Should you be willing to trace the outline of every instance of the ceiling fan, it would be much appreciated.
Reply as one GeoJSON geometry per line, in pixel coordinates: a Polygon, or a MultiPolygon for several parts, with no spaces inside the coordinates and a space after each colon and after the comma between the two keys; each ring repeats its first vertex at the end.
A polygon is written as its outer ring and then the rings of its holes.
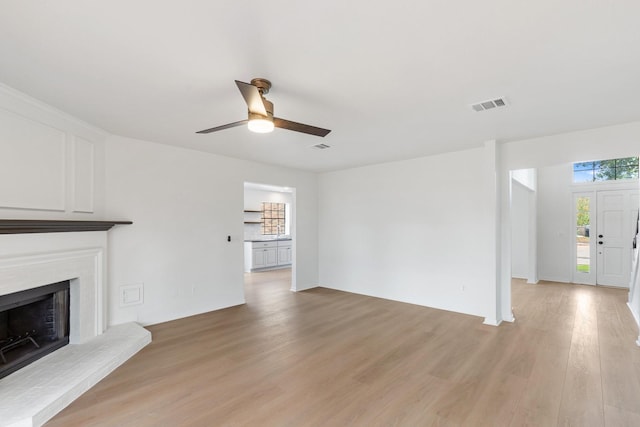
{"type": "Polygon", "coordinates": [[[253,78],[250,84],[236,80],[235,82],[239,89],[248,107],[248,117],[247,119],[195,132],[199,134],[206,134],[247,124],[249,129],[254,132],[261,133],[267,133],[273,131],[274,127],[290,130],[307,134],[323,137],[327,135],[331,130],[321,128],[291,121],[275,117],[273,115],[274,108],[273,103],[264,98],[271,88],[271,81],[261,78],[253,78]]]}

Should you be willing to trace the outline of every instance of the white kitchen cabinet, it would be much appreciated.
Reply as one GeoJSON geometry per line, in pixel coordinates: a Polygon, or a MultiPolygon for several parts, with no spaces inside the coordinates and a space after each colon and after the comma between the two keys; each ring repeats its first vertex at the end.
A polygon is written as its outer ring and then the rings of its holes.
{"type": "Polygon", "coordinates": [[[277,248],[264,248],[266,249],[262,249],[265,259],[265,267],[270,267],[275,266],[278,264],[277,253],[277,248]]]}
{"type": "Polygon", "coordinates": [[[282,240],[280,241],[274,240],[272,241],[253,241],[245,242],[244,247],[245,257],[244,268],[245,272],[250,272],[256,270],[290,265],[292,261],[291,248],[291,240],[282,240]]]}
{"type": "Polygon", "coordinates": [[[278,249],[278,257],[277,261],[278,265],[287,265],[291,264],[292,260],[292,253],[291,242],[288,242],[288,244],[280,246],[279,244],[278,249]]]}

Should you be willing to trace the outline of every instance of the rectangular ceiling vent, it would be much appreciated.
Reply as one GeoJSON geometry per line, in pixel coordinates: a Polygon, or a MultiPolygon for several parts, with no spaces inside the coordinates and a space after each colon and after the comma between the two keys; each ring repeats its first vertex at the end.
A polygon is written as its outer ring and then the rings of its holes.
{"type": "Polygon", "coordinates": [[[492,109],[506,106],[507,104],[505,97],[501,97],[472,104],[471,107],[474,111],[478,112],[492,109]]]}
{"type": "Polygon", "coordinates": [[[322,143],[318,144],[311,146],[311,148],[319,150],[322,150],[330,148],[330,146],[326,144],[322,143]]]}

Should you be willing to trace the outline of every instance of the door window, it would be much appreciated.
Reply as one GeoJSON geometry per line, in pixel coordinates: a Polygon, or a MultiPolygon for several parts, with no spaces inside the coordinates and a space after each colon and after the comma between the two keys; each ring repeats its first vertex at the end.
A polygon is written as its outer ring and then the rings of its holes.
{"type": "Polygon", "coordinates": [[[576,256],[576,271],[583,273],[590,273],[591,269],[591,240],[591,223],[590,216],[591,196],[581,196],[576,198],[575,232],[576,256]]]}

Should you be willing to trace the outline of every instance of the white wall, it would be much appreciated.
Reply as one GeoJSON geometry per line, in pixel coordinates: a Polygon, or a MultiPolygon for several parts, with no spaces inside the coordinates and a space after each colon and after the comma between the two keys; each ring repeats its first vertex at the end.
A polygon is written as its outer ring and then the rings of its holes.
{"type": "Polygon", "coordinates": [[[563,164],[538,169],[538,271],[540,279],[561,282],[571,282],[573,278],[573,245],[576,237],[570,233],[571,229],[573,213],[573,199],[571,190],[572,174],[571,164],[563,164]]]}
{"type": "Polygon", "coordinates": [[[243,303],[243,239],[244,182],[260,182],[296,188],[297,217],[295,222],[297,238],[294,254],[296,261],[295,281],[297,290],[317,286],[317,178],[315,174],[264,165],[145,141],[113,136],[107,140],[107,212],[110,217],[133,220],[133,225],[119,228],[110,233],[109,250],[110,303],[109,320],[111,324],[135,320],[145,324],[160,322],[243,303]],[[144,283],[144,304],[130,307],[120,307],[118,302],[119,286],[144,283]],[[229,234],[232,242],[226,242],[229,234]]]}
{"type": "Polygon", "coordinates": [[[512,277],[526,279],[528,275],[529,265],[529,223],[530,219],[529,202],[529,190],[514,179],[512,187],[512,198],[511,202],[512,222],[512,277]]]}
{"type": "Polygon", "coordinates": [[[525,187],[533,191],[537,190],[536,189],[537,181],[536,169],[531,168],[527,169],[520,169],[512,171],[512,179],[516,181],[525,187]]]}
{"type": "Polygon", "coordinates": [[[481,316],[487,316],[487,308],[495,295],[490,282],[495,273],[486,245],[493,237],[487,226],[485,190],[483,179],[483,149],[465,151],[321,174],[319,181],[320,279],[321,286],[481,316]]]}
{"type": "Polygon", "coordinates": [[[291,192],[284,192],[260,190],[248,188],[245,188],[244,199],[244,206],[246,210],[261,210],[262,206],[262,202],[284,203],[291,204],[293,201],[293,196],[291,192]]]}
{"type": "Polygon", "coordinates": [[[511,263],[512,277],[526,279],[528,283],[538,283],[537,230],[538,195],[537,190],[537,169],[520,169],[511,171],[511,227],[512,259],[511,263]]]}

